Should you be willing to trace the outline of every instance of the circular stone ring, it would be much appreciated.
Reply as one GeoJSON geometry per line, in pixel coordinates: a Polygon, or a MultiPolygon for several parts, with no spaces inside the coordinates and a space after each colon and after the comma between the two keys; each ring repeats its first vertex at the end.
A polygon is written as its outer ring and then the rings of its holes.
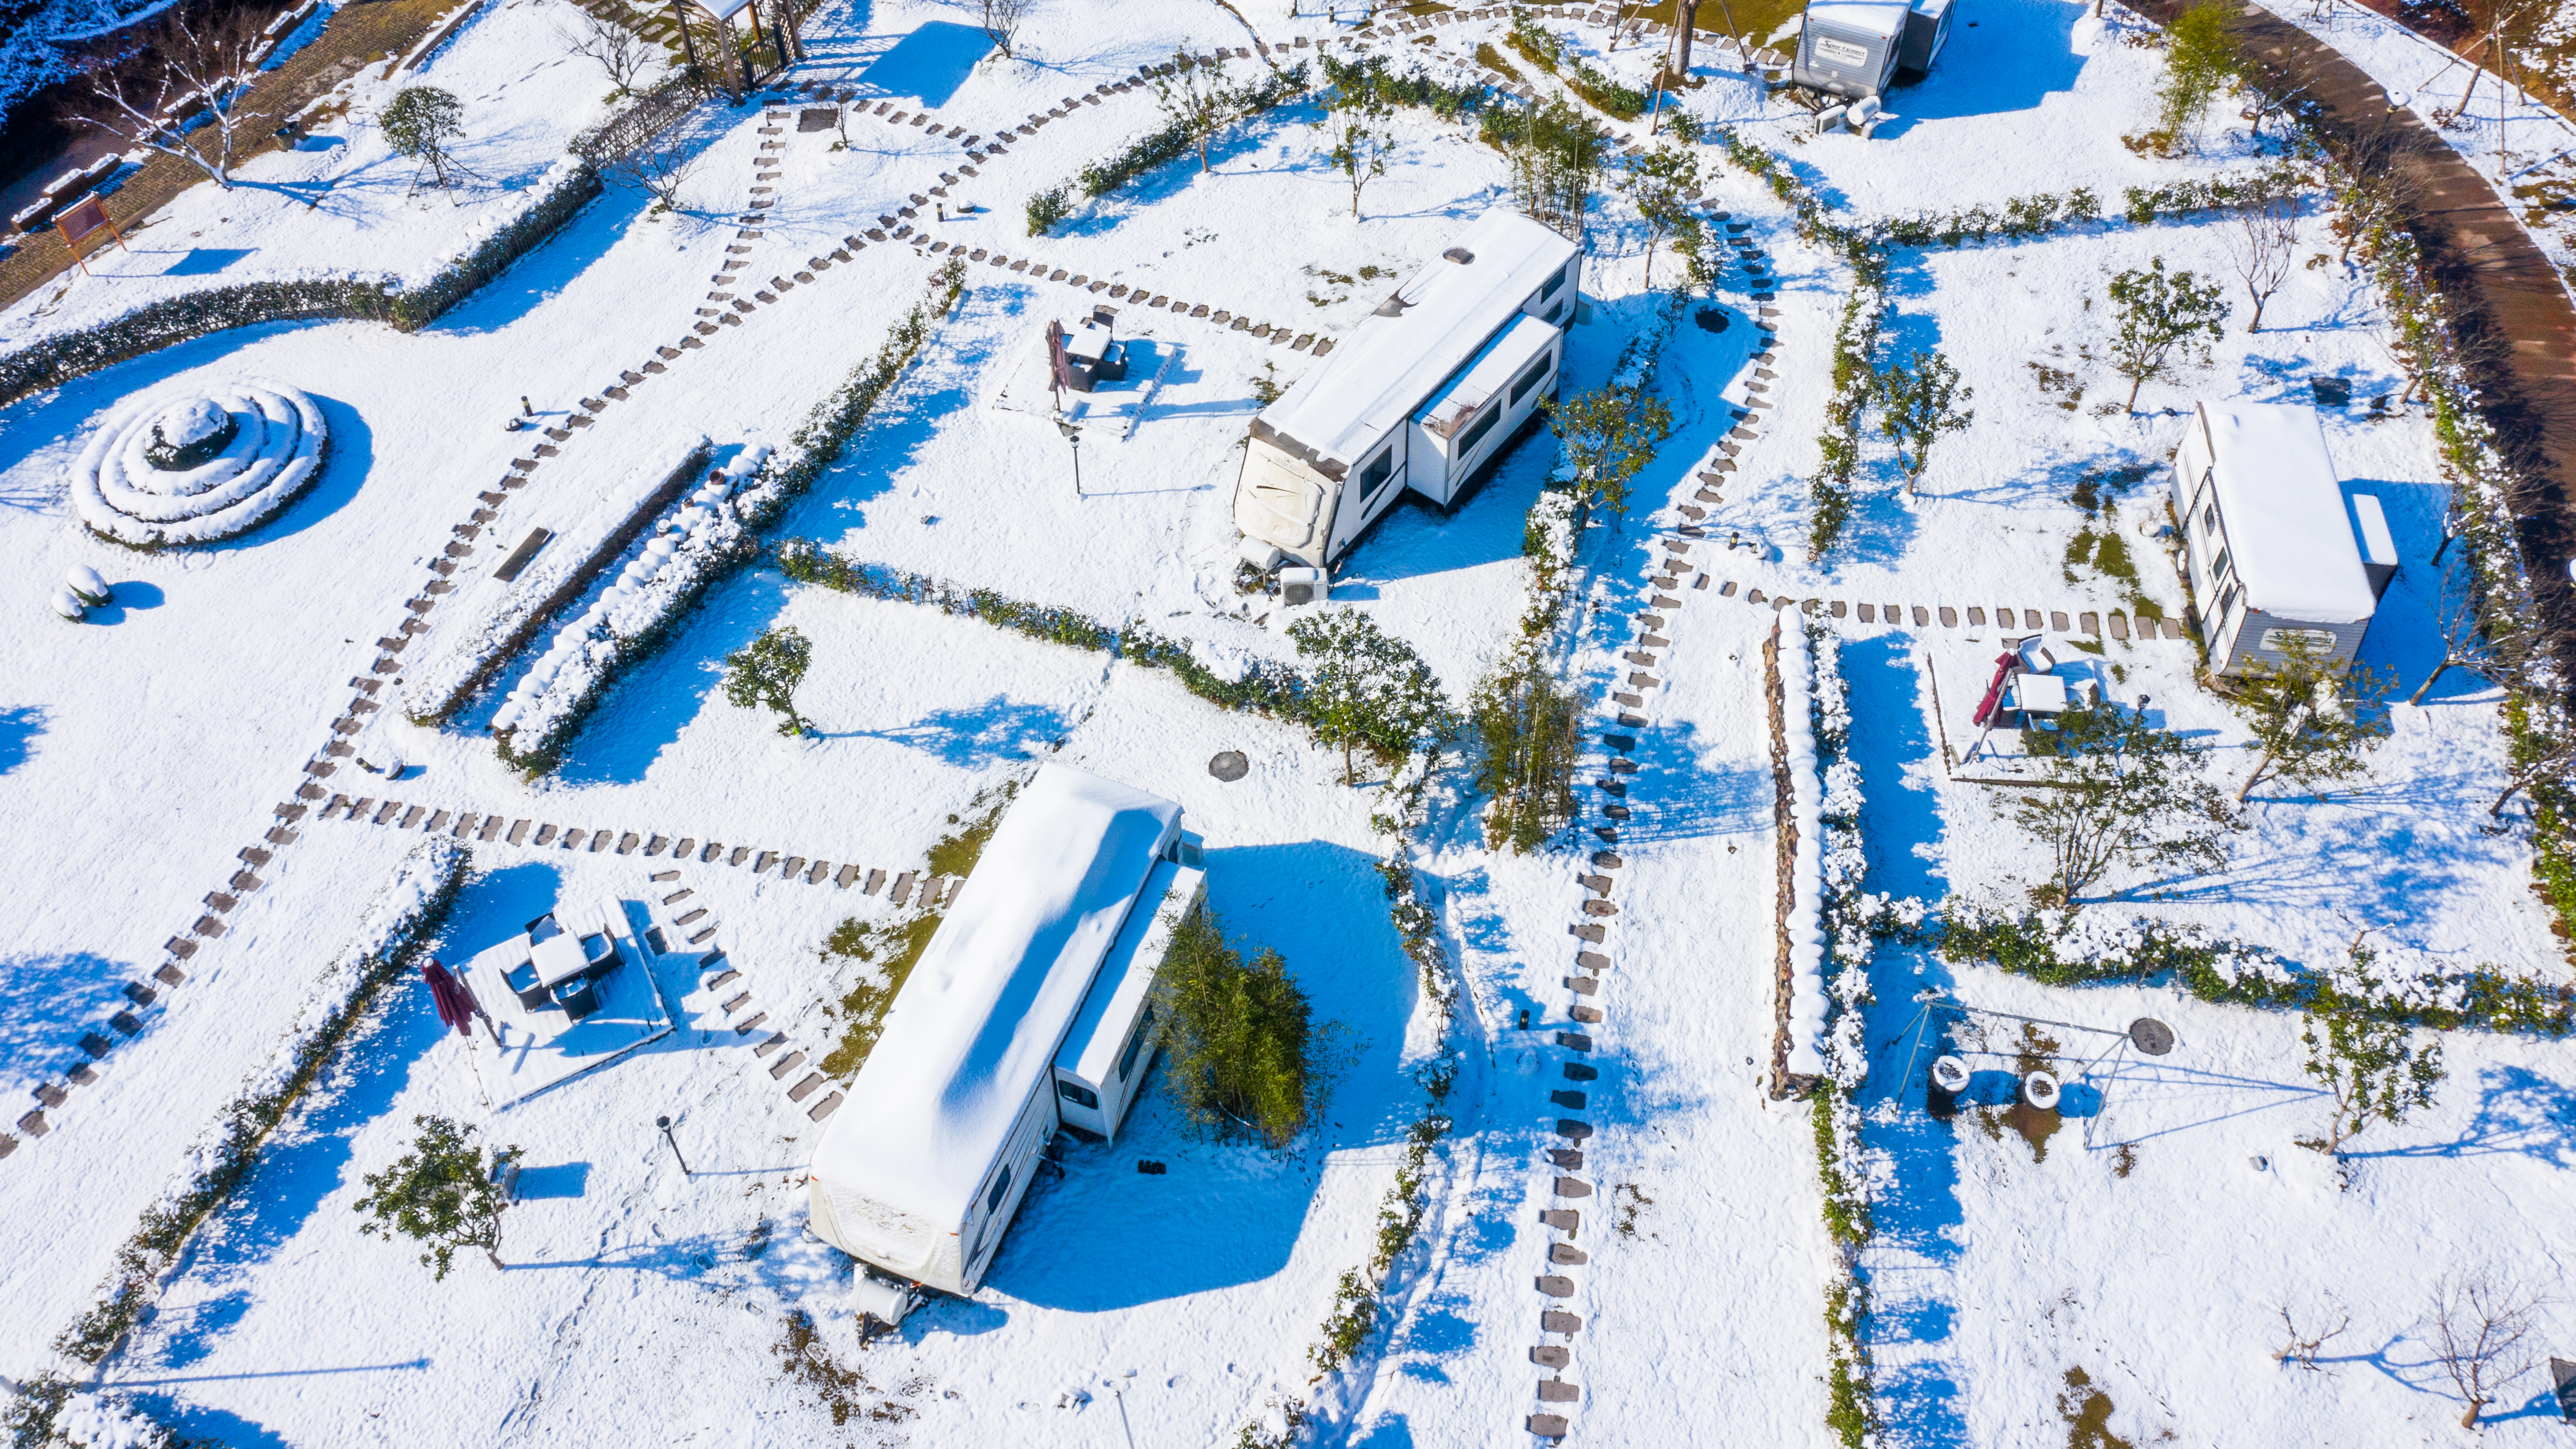
{"type": "Polygon", "coordinates": [[[93,437],[72,470],[72,500],[83,525],[112,541],[143,549],[210,543],[246,532],[273,517],[316,481],[327,450],[327,430],[319,408],[305,392],[273,383],[248,380],[153,395],[118,409],[93,437]],[[187,466],[163,467],[154,456],[183,461],[187,466]],[[217,439],[225,439],[209,456],[196,456],[217,439]]]}

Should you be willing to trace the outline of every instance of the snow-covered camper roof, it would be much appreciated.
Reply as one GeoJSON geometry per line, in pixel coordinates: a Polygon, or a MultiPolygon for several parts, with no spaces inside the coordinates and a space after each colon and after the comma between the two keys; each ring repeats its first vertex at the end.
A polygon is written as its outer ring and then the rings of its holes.
{"type": "Polygon", "coordinates": [[[1020,790],[893,1003],[874,1048],[816,1148],[811,1171],[831,1190],[842,1230],[884,1244],[888,1257],[925,1263],[968,1215],[969,1204],[1052,1062],[1105,955],[1179,823],[1178,804],[1062,765],[1047,764],[1020,790]]]}
{"type": "Polygon", "coordinates": [[[1139,901],[1112,946],[1055,1061],[1056,1067],[1090,1083],[1107,1082],[1170,945],[1176,917],[1189,908],[1205,876],[1202,870],[1166,860],[1156,866],[1139,901]]]}
{"type": "Polygon", "coordinates": [[[1808,22],[1820,21],[1845,30],[1888,38],[1901,35],[1912,7],[1910,0],[1811,0],[1804,12],[1808,22]]]}
{"type": "Polygon", "coordinates": [[[1534,316],[1524,315],[1503,331],[1422,413],[1425,429],[1445,439],[1452,437],[1495,396],[1503,392],[1528,363],[1546,353],[1560,329],[1534,316]]]}
{"type": "Polygon", "coordinates": [[[2370,618],[2376,606],[2320,423],[2313,409],[2302,405],[2201,402],[2196,411],[2213,459],[2212,480],[2236,570],[2253,607],[2275,617],[2321,623],[2348,623],[2370,618]]]}
{"type": "Polygon", "coordinates": [[[1495,208],[1470,225],[1447,253],[1415,273],[1324,360],[1258,416],[1256,428],[1309,453],[1337,477],[1476,353],[1547,280],[1577,256],[1576,245],[1545,226],[1506,209],[1495,208]]]}

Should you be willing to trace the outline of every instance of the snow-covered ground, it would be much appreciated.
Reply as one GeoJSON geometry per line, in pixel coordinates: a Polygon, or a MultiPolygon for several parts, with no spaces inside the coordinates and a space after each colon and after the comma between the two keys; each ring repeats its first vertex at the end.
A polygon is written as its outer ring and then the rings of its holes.
{"type": "MultiPolygon", "coordinates": [[[[1851,535],[1822,562],[1805,549],[1843,270],[1755,182],[1700,152],[1707,203],[1748,226],[1776,264],[1771,402],[1692,555],[1710,586],[1652,606],[1649,558],[1750,393],[1755,343],[1740,275],[1720,287],[1720,330],[1683,318],[1655,376],[1677,430],[1637,485],[1639,503],[1586,541],[1572,670],[1608,721],[1638,610],[1660,609],[1614,895],[1620,912],[1598,948],[1567,935],[1600,840],[1516,858],[1484,849],[1464,775],[1444,776],[1413,846],[1464,982],[1446,1031],[1420,995],[1375,871],[1379,788],[1294,730],[1198,700],[1165,676],[926,610],[735,574],[607,693],[551,776],[524,779],[477,730],[497,693],[444,731],[379,719],[414,771],[392,786],[343,769],[330,788],[439,808],[670,835],[903,871],[1039,758],[1060,759],[1182,801],[1227,928],[1284,954],[1352,1051],[1326,1123],[1279,1157],[1194,1140],[1150,1098],[1114,1150],[1078,1146],[1032,1194],[984,1289],[862,1350],[842,1299],[849,1261],[804,1236],[801,1165],[817,1130],[717,999],[747,988],[773,1028],[819,1060],[857,965],[823,949],[835,924],[904,918],[884,897],[724,865],[474,842],[476,873],[436,946],[458,961],[518,930],[556,898],[611,893],[640,907],[677,868],[741,978],[719,991],[666,962],[655,983],[681,1029],[635,1055],[495,1114],[423,992],[405,985],[291,1120],[169,1280],[107,1381],[193,1432],[237,1442],[853,1441],[1206,1444],[1298,1397],[1324,1443],[1510,1442],[1551,1371],[1540,1343],[1571,1347],[1575,1432],[1609,1442],[1825,1443],[1824,1236],[1811,1119],[1763,1074],[1773,1033],[1771,745],[1751,588],[1831,601],[2127,609],[2126,584],[2065,561],[2078,529],[2130,542],[2138,590],[2170,613],[2183,598],[2140,523],[2160,514],[2158,473],[2192,397],[2305,398],[2312,377],[2349,379],[2358,402],[2326,416],[2346,486],[2381,498],[2407,567],[2384,602],[2364,662],[2412,690],[2436,652],[2424,595],[2443,487],[2428,422],[2362,410],[2401,385],[2360,279],[2311,213],[2311,254],[2251,336],[2218,226],[2203,218],[1897,253],[1886,344],[1940,349],[1977,390],[1916,496],[1872,439],[1851,535]],[[360,1238],[347,1205],[443,1112],[529,1151],[497,1275],[470,1254],[433,1289],[407,1250],[360,1238]],[[1388,1322],[1341,1377],[1320,1384],[1307,1358],[1343,1270],[1364,1263],[1421,1102],[1412,1070],[1453,1049],[1453,1138],[1433,1159],[1422,1244],[1390,1285],[1388,1322]],[[2239,308],[2205,368],[2128,389],[2097,361],[2109,276],[2156,258],[2218,277],[2239,308]],[[817,736],[800,743],[715,687],[724,654],[789,623],[814,645],[799,704],[817,736]],[[1599,1076],[1580,1112],[1553,1105],[1579,1001],[1599,1076]],[[1579,1169],[1555,1160],[1558,1116],[1581,1116],[1579,1169]],[[1600,992],[1578,997],[1577,951],[1605,956],[1600,992]],[[2091,515],[2070,497],[2088,476],[2117,506],[2091,515]],[[667,1114],[694,1175],[682,1175],[653,1120],[667,1114]],[[1220,783],[1211,756],[1247,752],[1251,772],[1220,783]]],[[[523,399],[557,424],[613,381],[692,336],[728,247],[753,286],[808,266],[990,139],[1179,47],[1251,44],[1224,10],[1159,3],[1038,10],[1031,62],[984,59],[963,11],[923,2],[822,13],[801,75],[926,107],[944,126],[779,128],[781,174],[756,237],[737,234],[769,115],[710,108],[680,213],[614,191],[435,326],[408,336],[356,323],[229,332],[140,358],[0,411],[0,1077],[39,1086],[267,829],[427,573],[530,436],[501,430],[523,399]],[[277,522],[195,553],[115,551],[78,530],[63,480],[127,397],[258,376],[320,400],[334,453],[321,483],[277,522]],[[74,563],[98,567],[121,601],[82,628],[45,601],[74,563]]],[[[2422,1369],[2424,1281],[2447,1268],[2551,1259],[2558,1230],[2516,1206],[2564,1195],[2564,1047],[2476,1036],[2451,1041],[2441,1106],[2402,1127],[2373,1128],[2348,1193],[2291,1144],[2318,1118],[2294,1022],[2154,989],[2050,990],[1881,948],[1863,1105],[1882,1234],[1862,1262],[1882,1315],[1872,1330],[1893,1441],[2051,1442],[2081,1369],[2123,1438],[2440,1442],[2460,1408],[2422,1369]],[[2119,1026],[2142,1013],[2169,1021],[2183,1045],[2031,1159],[2018,1137],[1927,1123],[1908,1075],[1913,991],[1938,983],[1978,1007],[2119,1026]],[[2273,1304],[2334,1294],[2354,1311],[2349,1360],[2325,1380],[2275,1369],[2273,1304]]],[[[1117,325],[1175,360],[1131,434],[1095,426],[1073,450],[1043,418],[991,406],[1049,320],[1104,296],[986,266],[870,425],[777,529],[849,557],[1139,621],[1211,655],[1285,655],[1288,611],[1232,586],[1232,480],[1258,380],[1289,383],[1311,355],[1127,303],[1117,325]]],[[[977,165],[932,235],[1329,336],[1508,189],[1498,155],[1419,111],[1352,215],[1300,104],[1159,170],[1039,240],[1020,203],[1160,123],[1149,91],[1084,104],[977,165]]],[[[19,1377],[90,1303],[118,1244],[235,1085],[266,1058],[408,843],[397,827],[307,819],[188,980],[0,1167],[0,1370],[19,1377]]],[[[2334,960],[2361,928],[2389,950],[2568,979],[2516,836],[2481,829],[2499,783],[2494,695],[2467,676],[2396,707],[2367,780],[2320,803],[2261,790],[2228,871],[2092,908],[2206,924],[2302,962],[2334,960]]],[[[2157,56],[2058,0],[1991,0],[1875,140],[1804,135],[1758,86],[1716,64],[1689,104],[1776,150],[1858,219],[2092,187],[2118,191],[2256,164],[2240,134],[2202,156],[2140,157],[2120,142],[2150,111],[2157,56]]],[[[905,244],[870,244],[632,385],[496,508],[486,541],[605,494],[680,432],[778,446],[874,355],[935,262],[905,244]]],[[[2021,901],[2045,854],[2010,826],[1996,789],[1946,778],[1935,751],[1963,744],[1996,636],[1982,629],[1840,624],[1874,891],[2021,901]]],[[[1510,637],[1526,588],[1522,524],[1553,457],[1540,434],[1451,516],[1407,505],[1353,553],[1336,581],[1463,695],[1510,637]]],[[[378,157],[301,231],[267,212],[219,213],[201,240],[266,275],[333,266],[401,272],[454,248],[445,199],[408,200],[378,157]]],[[[526,110],[494,175],[529,175],[596,112],[595,84],[539,42],[558,0],[520,0],[477,19],[430,67],[431,80],[526,110]]],[[[2193,680],[2191,645],[2061,651],[2208,749],[2231,786],[2248,764],[2243,724],[2193,680]]],[[[1592,319],[1573,330],[1570,385],[1597,386],[1650,311],[1644,234],[1606,197],[1585,271],[1592,319]]],[[[0,320],[9,336],[103,314],[110,286],[0,320]]],[[[1494,36],[1492,19],[1398,46],[1448,65],[1494,36]]],[[[1652,53],[1560,19],[1601,64],[1640,74],[1652,53]]],[[[2498,1438],[2535,1437],[2534,1379],[2496,1412],[2498,1438]]],[[[1260,39],[1325,35],[1326,18],[1257,17],[1260,39]]]]}

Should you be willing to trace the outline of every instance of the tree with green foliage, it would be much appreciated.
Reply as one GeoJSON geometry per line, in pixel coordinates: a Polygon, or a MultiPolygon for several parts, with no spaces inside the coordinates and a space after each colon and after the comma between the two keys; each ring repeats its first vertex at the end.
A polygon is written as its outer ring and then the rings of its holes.
{"type": "Polygon", "coordinates": [[[740,708],[772,708],[783,716],[777,730],[783,735],[799,736],[808,726],[795,709],[793,695],[805,675],[811,659],[811,643],[792,625],[767,629],[746,648],[726,656],[727,675],[723,684],[728,701],[740,708]]]}
{"type": "MultiPolygon", "coordinates": [[[[2438,1037],[2418,1038],[2412,1028],[2374,1013],[2333,979],[2323,980],[2302,1019],[2302,1040],[2307,1050],[2305,1068],[2332,1099],[2333,1110],[2321,1136],[2298,1139],[2296,1144],[2327,1154],[2341,1164],[2343,1144],[2376,1121],[2402,1122],[2411,1111],[2432,1106],[2435,1088],[2446,1075],[2438,1037]]],[[[2352,951],[2353,966],[2365,989],[2378,984],[2368,974],[2374,953],[2356,941],[2352,951]]]]}
{"type": "Polygon", "coordinates": [[[1935,440],[1942,434],[1964,430],[1973,420],[1975,413],[1964,405],[1973,398],[1973,389],[1962,384],[1958,370],[1938,349],[1917,350],[1907,362],[1894,364],[1876,374],[1872,389],[1881,409],[1879,432],[1895,446],[1906,471],[1906,491],[1914,494],[1935,440]]]}
{"type": "Polygon", "coordinates": [[[1573,778],[1582,751],[1582,701],[1548,666],[1543,651],[1524,644],[1476,686],[1470,696],[1469,720],[1485,752],[1476,787],[1494,796],[1484,827],[1489,847],[1527,854],[1540,849],[1571,821],[1575,810],[1573,778]]]}
{"type": "Polygon", "coordinates": [[[2134,384],[2125,407],[2134,414],[2137,395],[2144,381],[2169,375],[2194,338],[2201,339],[2204,360],[2208,344],[2222,336],[2224,320],[2231,310],[2217,281],[2202,282],[2191,270],[2169,272],[2161,255],[2145,269],[2126,269],[2114,277],[2108,288],[2114,307],[2115,331],[2108,347],[2115,370],[2134,384]]]}
{"type": "Polygon", "coordinates": [[[2011,810],[2016,824],[2051,850],[2052,877],[2037,893],[2043,904],[2071,909],[2116,867],[2136,864],[2215,871],[2227,864],[2220,837],[2236,824],[2225,795],[2201,777],[2198,761],[2179,736],[2149,724],[2143,713],[2107,703],[2063,712],[2049,741],[2043,787],[2020,793],[2011,810]]]}
{"type": "Polygon", "coordinates": [[[1029,237],[1043,236],[1055,225],[1066,219],[1070,213],[1066,186],[1060,185],[1032,194],[1026,202],[1025,215],[1029,237]]]}
{"type": "Polygon", "coordinates": [[[413,1120],[422,1130],[412,1149],[385,1171],[363,1176],[368,1192],[353,1207],[368,1220],[359,1225],[363,1236],[406,1237],[429,1245],[419,1261],[435,1268],[434,1281],[444,1281],[457,1248],[482,1247],[495,1268],[504,1266],[497,1253],[501,1216],[508,1203],[500,1180],[506,1167],[523,1153],[517,1146],[490,1152],[473,1142],[476,1130],[441,1116],[419,1115],[413,1120]]]}
{"type": "Polygon", "coordinates": [[[461,135],[461,103],[450,93],[432,86],[412,86],[399,91],[379,117],[379,123],[394,153],[428,167],[442,189],[450,187],[450,171],[459,169],[449,152],[449,143],[461,135]]]}
{"type": "Polygon", "coordinates": [[[1275,949],[1260,948],[1249,962],[1225,938],[1219,918],[1202,904],[1175,923],[1169,950],[1155,982],[1156,1009],[1165,1022],[1165,1089],[1186,1121],[1221,1138],[1248,1137],[1275,1151],[1284,1149],[1301,1135],[1323,1106],[1331,1075],[1324,1057],[1328,1030],[1316,1027],[1310,1003],[1275,949]]]}
{"type": "Polygon", "coordinates": [[[1384,175],[1395,141],[1386,124],[1390,108],[1371,91],[1347,91],[1336,93],[1340,98],[1314,126],[1334,142],[1325,154],[1350,185],[1354,221],[1361,218],[1362,191],[1369,181],[1384,175]]]}
{"type": "Polygon", "coordinates": [[[1695,211],[1687,211],[1675,221],[1671,234],[1672,249],[1683,259],[1685,270],[1684,289],[1693,294],[1708,295],[1723,273],[1723,262],[1705,220],[1695,211]]]}
{"type": "Polygon", "coordinates": [[[1688,197],[1700,189],[1701,179],[1696,157],[1689,151],[1661,145],[1630,163],[1619,184],[1645,224],[1648,234],[1643,285],[1650,291],[1653,256],[1658,245],[1686,218],[1696,219],[1688,197]]]}
{"type": "Polygon", "coordinates": [[[1514,111],[1506,129],[1497,110],[1497,139],[1508,138],[1506,149],[1516,206],[1525,214],[1572,240],[1581,241],[1594,188],[1605,163],[1607,144],[1584,113],[1560,97],[1550,97],[1523,111],[1514,111]]]}
{"type": "Polygon", "coordinates": [[[2175,138],[2187,137],[2197,149],[2208,104],[2244,69],[2241,55],[2228,28],[2228,8],[2214,0],[2206,0],[2179,17],[2167,31],[2167,74],[2158,91],[2160,134],[2175,138]]]}
{"type": "Polygon", "coordinates": [[[1540,402],[1571,466],[1576,494],[1588,506],[1599,506],[1617,517],[1625,511],[1630,483],[1654,457],[1655,449],[1674,431],[1670,406],[1639,388],[1613,384],[1569,398],[1547,398],[1540,402]]]}
{"type": "Polygon", "coordinates": [[[1436,676],[1407,641],[1381,631],[1372,616],[1360,610],[1344,608],[1309,615],[1294,622],[1287,631],[1301,659],[1309,661],[1302,701],[1309,725],[1321,741],[1344,752],[1346,784],[1356,784],[1354,752],[1361,748],[1391,766],[1407,758],[1419,742],[1447,734],[1452,711],[1436,676]]]}
{"type": "Polygon", "coordinates": [[[1227,84],[1225,57],[1196,58],[1183,49],[1175,49],[1172,74],[1155,79],[1156,100],[1174,130],[1186,136],[1200,154],[1202,174],[1210,171],[1209,149],[1213,136],[1240,113],[1242,102],[1236,90],[1227,84]]]}
{"type": "Polygon", "coordinates": [[[2235,796],[2241,804],[2264,779],[2287,779],[2317,795],[2328,782],[2350,779],[2365,769],[2363,755],[2391,732],[2384,713],[2368,708],[2380,691],[2376,676],[2366,669],[2347,667],[2322,654],[2305,630],[2282,630],[2280,664],[2256,659],[2234,685],[2235,702],[2247,717],[2260,756],[2235,796]]]}

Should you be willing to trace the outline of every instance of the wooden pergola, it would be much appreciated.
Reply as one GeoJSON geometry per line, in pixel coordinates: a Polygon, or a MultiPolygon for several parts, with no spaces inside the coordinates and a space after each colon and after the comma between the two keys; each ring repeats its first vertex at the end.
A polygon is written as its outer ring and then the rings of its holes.
{"type": "Polygon", "coordinates": [[[773,74],[804,57],[798,30],[798,9],[793,0],[776,0],[772,24],[764,31],[760,14],[760,0],[671,0],[689,64],[703,71],[704,63],[696,52],[688,15],[693,10],[710,21],[735,64],[743,93],[756,87],[763,74],[773,74]],[[756,73],[752,56],[763,46],[769,47],[777,57],[775,69],[756,73]],[[737,16],[746,19],[751,41],[747,46],[738,37],[735,28],[737,16]]]}

